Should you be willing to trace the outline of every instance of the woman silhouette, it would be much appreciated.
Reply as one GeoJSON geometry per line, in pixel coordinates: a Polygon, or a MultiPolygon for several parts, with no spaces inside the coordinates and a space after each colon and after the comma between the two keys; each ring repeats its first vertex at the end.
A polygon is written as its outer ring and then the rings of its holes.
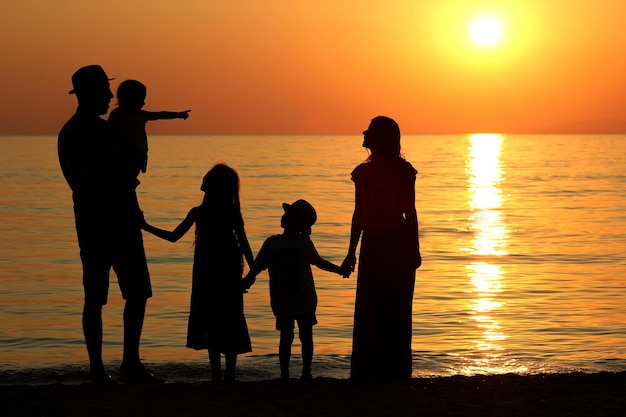
{"type": "Polygon", "coordinates": [[[410,378],[412,371],[412,304],[416,270],[421,264],[418,233],[418,220],[415,205],[415,182],[417,171],[400,154],[400,131],[396,122],[388,117],[378,116],[372,120],[367,130],[363,132],[364,138],[363,146],[371,151],[370,156],[353,170],[352,179],[355,184],[355,207],[352,220],[350,243],[348,253],[342,265],[343,271],[353,271],[356,263],[356,247],[362,235],[359,263],[354,319],[353,346],[350,375],[352,379],[394,380],[410,378]]]}

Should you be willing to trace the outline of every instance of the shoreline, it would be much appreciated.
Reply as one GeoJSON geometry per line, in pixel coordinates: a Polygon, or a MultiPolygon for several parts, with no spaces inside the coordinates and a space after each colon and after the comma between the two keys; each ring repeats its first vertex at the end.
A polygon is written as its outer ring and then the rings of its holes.
{"type": "Polygon", "coordinates": [[[89,384],[9,385],[0,386],[0,400],[3,416],[135,416],[140,417],[213,415],[234,417],[267,416],[407,416],[411,415],[430,416],[595,416],[626,415],[626,372],[602,372],[593,374],[576,373],[525,375],[507,374],[503,375],[415,378],[401,382],[357,382],[346,379],[318,378],[305,382],[293,379],[286,383],[275,380],[248,382],[238,382],[228,385],[200,383],[170,383],[162,385],[118,385],[110,387],[100,387],[89,384]]]}

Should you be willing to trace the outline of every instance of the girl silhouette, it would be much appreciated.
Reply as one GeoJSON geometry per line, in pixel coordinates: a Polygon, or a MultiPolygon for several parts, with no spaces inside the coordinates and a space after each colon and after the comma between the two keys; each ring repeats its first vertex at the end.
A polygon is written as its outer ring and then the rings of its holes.
{"type": "Polygon", "coordinates": [[[235,367],[238,354],[252,351],[243,308],[242,274],[244,256],[250,269],[253,264],[253,255],[245,231],[240,209],[239,190],[239,178],[235,170],[223,164],[217,164],[204,176],[201,188],[205,195],[201,205],[191,209],[185,219],[171,232],[144,223],[145,230],[163,239],[174,242],[179,239],[196,223],[196,234],[192,280],[191,302],[186,346],[197,350],[208,349],[213,382],[221,382],[221,370],[220,366],[221,352],[225,357],[225,365],[224,382],[232,382],[235,377],[235,367]]]}

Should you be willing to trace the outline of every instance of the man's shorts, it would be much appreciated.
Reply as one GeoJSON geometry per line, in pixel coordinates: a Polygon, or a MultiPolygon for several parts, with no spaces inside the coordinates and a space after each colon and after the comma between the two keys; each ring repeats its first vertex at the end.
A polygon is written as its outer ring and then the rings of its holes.
{"type": "Polygon", "coordinates": [[[296,320],[298,324],[298,328],[311,327],[317,323],[315,312],[310,314],[307,314],[276,317],[276,330],[293,330],[295,327],[296,320]]]}
{"type": "Polygon", "coordinates": [[[80,254],[83,267],[83,281],[85,300],[103,305],[107,303],[108,295],[110,270],[112,267],[117,276],[119,286],[124,299],[146,299],[152,296],[151,284],[143,242],[141,229],[136,228],[119,231],[117,236],[106,232],[99,236],[91,236],[93,229],[89,231],[83,230],[79,231],[80,254]]]}

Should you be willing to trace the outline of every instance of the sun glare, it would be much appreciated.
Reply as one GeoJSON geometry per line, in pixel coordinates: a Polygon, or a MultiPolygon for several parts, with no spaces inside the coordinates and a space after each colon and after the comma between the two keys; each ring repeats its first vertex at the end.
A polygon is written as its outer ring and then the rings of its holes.
{"type": "Polygon", "coordinates": [[[470,34],[474,42],[479,45],[485,47],[495,45],[500,40],[502,31],[500,22],[492,17],[480,17],[472,22],[470,28],[470,34]]]}

